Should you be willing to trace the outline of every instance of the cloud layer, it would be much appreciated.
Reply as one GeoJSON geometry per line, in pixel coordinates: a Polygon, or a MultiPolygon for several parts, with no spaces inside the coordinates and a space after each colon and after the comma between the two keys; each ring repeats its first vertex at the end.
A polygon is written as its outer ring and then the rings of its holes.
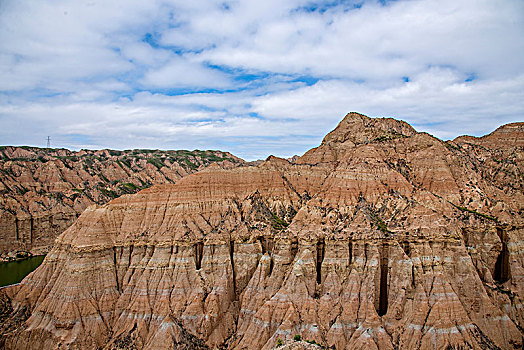
{"type": "Polygon", "coordinates": [[[100,148],[224,149],[248,159],[264,158],[270,154],[285,156],[300,154],[319,143],[323,136],[350,110],[373,116],[393,116],[407,121],[420,130],[448,140],[464,133],[480,135],[491,131],[502,123],[524,120],[524,3],[520,0],[479,0],[319,1],[169,1],[165,0],[87,1],[83,2],[55,1],[5,0],[0,3],[0,143],[44,146],[46,137],[51,135],[53,147],[100,148]]]}

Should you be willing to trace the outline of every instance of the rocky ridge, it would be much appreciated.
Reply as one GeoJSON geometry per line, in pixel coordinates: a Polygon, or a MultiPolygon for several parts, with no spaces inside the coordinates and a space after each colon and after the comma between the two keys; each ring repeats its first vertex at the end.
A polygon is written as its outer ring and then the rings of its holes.
{"type": "Polygon", "coordinates": [[[160,185],[114,199],[109,204],[89,207],[69,229],[59,236],[43,264],[19,285],[3,289],[6,311],[0,313],[4,324],[13,324],[21,313],[25,315],[21,327],[0,330],[2,343],[6,349],[99,348],[171,349],[186,346],[237,349],[272,349],[280,338],[288,345],[296,335],[338,349],[424,349],[428,348],[521,349],[523,345],[524,249],[524,228],[522,174],[524,123],[509,124],[482,138],[462,137],[446,143],[393,118],[374,119],[352,112],[320,144],[292,163],[272,156],[258,166],[226,169],[214,165],[169,185],[160,185]]]}
{"type": "Polygon", "coordinates": [[[104,204],[121,195],[135,193],[154,184],[175,183],[178,179],[201,169],[212,163],[217,163],[226,168],[245,163],[240,159],[226,152],[214,151],[191,151],[129,150],[125,151],[109,150],[90,151],[84,150],[77,152],[61,149],[45,149],[33,147],[2,146],[0,152],[0,256],[6,257],[27,252],[40,253],[48,250],[57,236],[70,226],[90,204],[104,204]]]}

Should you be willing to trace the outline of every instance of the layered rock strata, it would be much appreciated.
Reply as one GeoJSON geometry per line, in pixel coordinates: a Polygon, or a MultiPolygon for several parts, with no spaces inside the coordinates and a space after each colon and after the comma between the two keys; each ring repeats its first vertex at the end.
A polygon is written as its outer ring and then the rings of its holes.
{"type": "Polygon", "coordinates": [[[75,152],[64,149],[44,149],[32,147],[19,147],[5,146],[0,148],[0,256],[15,255],[15,252],[27,252],[40,253],[49,249],[56,237],[71,225],[88,206],[94,204],[104,204],[123,194],[135,193],[154,184],[175,183],[178,179],[201,169],[212,163],[217,163],[224,167],[232,167],[245,162],[227,152],[213,151],[183,151],[133,150],[126,151],[106,150],[95,151],[85,150],[75,152]]]}
{"type": "Polygon", "coordinates": [[[179,180],[176,184],[155,186],[86,210],[70,228],[59,236],[43,264],[19,285],[2,290],[7,305],[2,317],[6,325],[22,315],[21,326],[4,329],[1,340],[6,349],[68,348],[73,349],[171,349],[185,346],[236,349],[272,349],[281,338],[288,345],[297,335],[335,349],[426,349],[430,348],[517,349],[523,348],[524,230],[522,176],[524,124],[508,125],[483,138],[462,138],[446,143],[394,119],[374,119],[352,112],[316,147],[292,163],[272,156],[258,166],[227,170],[214,166],[179,180]]]}

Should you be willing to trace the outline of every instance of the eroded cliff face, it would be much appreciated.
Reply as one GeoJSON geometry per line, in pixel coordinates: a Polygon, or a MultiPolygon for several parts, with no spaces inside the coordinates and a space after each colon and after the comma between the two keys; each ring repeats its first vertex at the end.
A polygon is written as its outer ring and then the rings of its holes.
{"type": "Polygon", "coordinates": [[[72,224],[90,204],[104,204],[123,194],[135,193],[154,184],[174,183],[182,177],[195,172],[214,162],[224,167],[232,167],[245,162],[227,152],[213,151],[180,151],[134,150],[125,151],[107,150],[94,151],[86,150],[75,152],[63,149],[44,149],[32,147],[17,147],[8,146],[0,148],[0,257],[18,251],[40,253],[47,251],[52,245],[55,238],[72,224]]]}
{"type": "Polygon", "coordinates": [[[9,326],[23,315],[20,327],[5,327],[1,340],[7,349],[102,348],[170,349],[182,346],[239,349],[269,349],[275,347],[279,338],[290,343],[295,335],[340,349],[522,348],[524,279],[522,160],[523,123],[506,126],[483,138],[462,138],[446,143],[394,119],[372,119],[352,112],[316,147],[292,163],[272,156],[257,167],[243,167],[227,170],[214,166],[179,180],[176,184],[155,186],[133,195],[125,195],[102,206],[90,206],[69,229],[59,236],[43,264],[19,285],[2,291],[9,299],[3,318],[9,326]],[[505,140],[502,148],[496,138],[505,140]]]}

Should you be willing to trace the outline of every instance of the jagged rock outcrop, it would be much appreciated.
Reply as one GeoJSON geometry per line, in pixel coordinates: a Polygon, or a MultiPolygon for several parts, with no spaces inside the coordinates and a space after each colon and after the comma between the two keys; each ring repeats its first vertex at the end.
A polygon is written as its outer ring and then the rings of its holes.
{"type": "Polygon", "coordinates": [[[12,320],[20,310],[28,310],[29,316],[16,331],[4,332],[1,339],[7,349],[69,348],[73,349],[120,348],[122,338],[137,349],[170,349],[199,340],[212,348],[220,346],[231,349],[272,349],[280,338],[288,345],[296,335],[338,349],[425,349],[430,348],[517,349],[523,348],[524,230],[522,178],[523,124],[505,126],[483,138],[462,138],[446,143],[394,119],[374,119],[352,112],[316,147],[292,163],[272,156],[257,167],[242,167],[226,170],[213,165],[174,184],[154,186],[133,195],[125,195],[105,205],[89,207],[69,229],[59,236],[43,264],[19,285],[2,290],[10,304],[2,321],[12,320]],[[504,140],[505,146],[498,145],[497,139],[504,140]]]}
{"type": "Polygon", "coordinates": [[[84,150],[77,152],[61,149],[45,149],[33,147],[24,147],[2,146],[0,151],[0,256],[6,257],[7,253],[26,252],[40,253],[48,250],[57,236],[70,226],[90,204],[103,204],[123,194],[135,193],[154,184],[175,183],[178,179],[201,169],[212,163],[217,163],[227,168],[245,163],[242,160],[226,152],[216,151],[189,151],[129,150],[125,151],[109,150],[92,151],[84,150]]]}

